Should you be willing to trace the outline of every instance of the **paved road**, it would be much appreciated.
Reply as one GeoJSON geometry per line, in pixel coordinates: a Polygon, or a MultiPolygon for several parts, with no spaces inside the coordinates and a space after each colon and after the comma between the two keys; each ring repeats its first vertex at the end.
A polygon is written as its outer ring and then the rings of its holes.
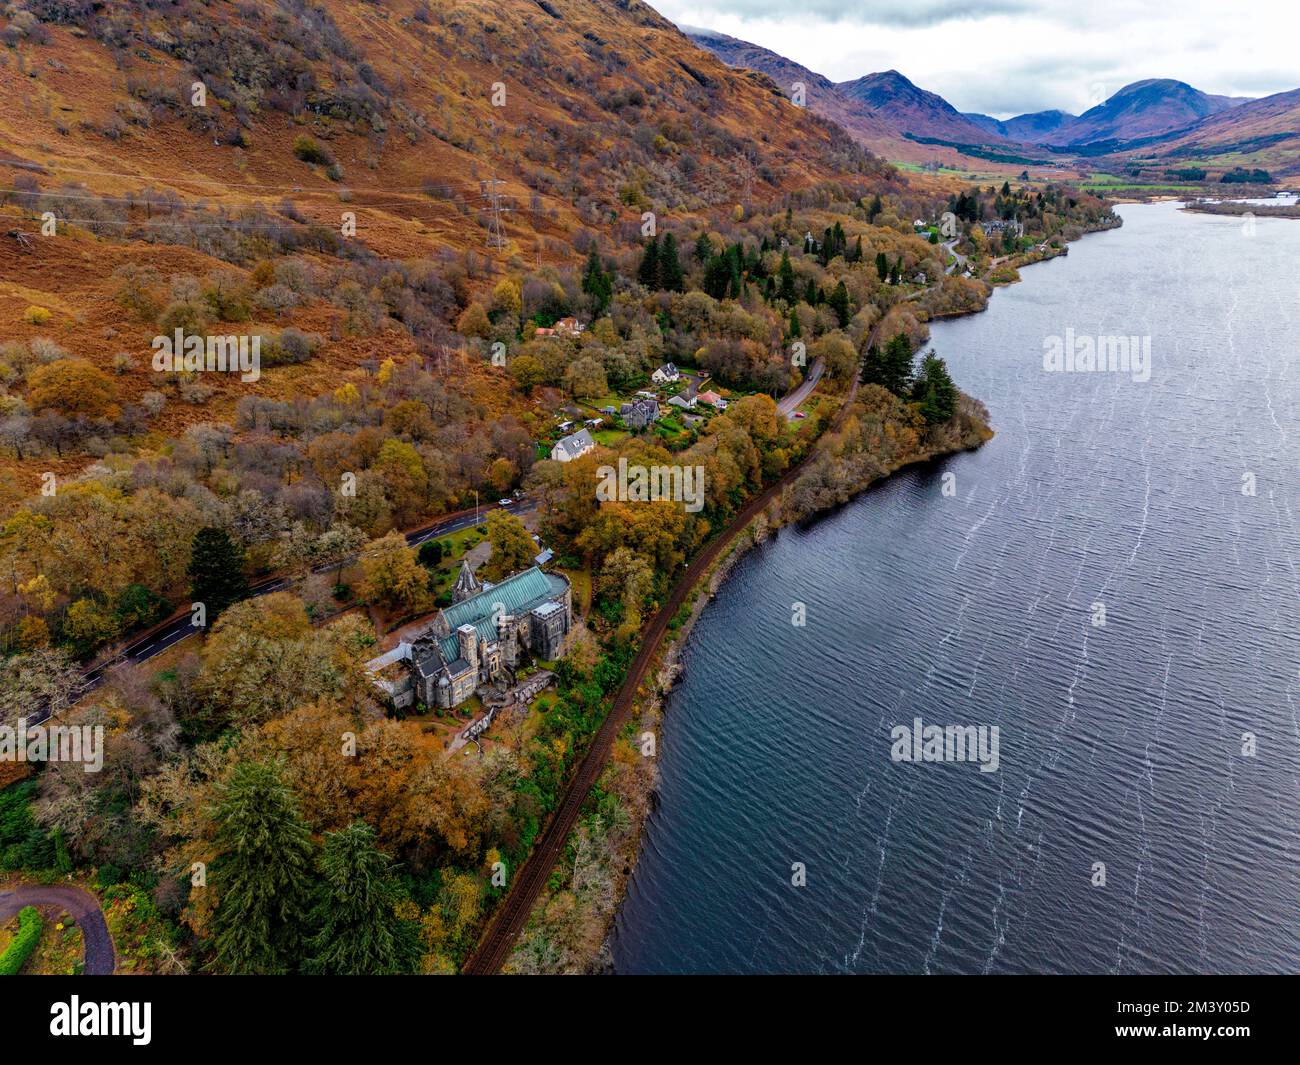
{"type": "Polygon", "coordinates": [[[941,246],[948,254],[952,255],[955,261],[945,269],[945,273],[951,273],[959,267],[964,267],[968,260],[966,256],[960,254],[955,251],[955,245],[959,242],[955,238],[954,240],[942,243],[941,246]]]}
{"type": "Polygon", "coordinates": [[[43,910],[47,919],[52,916],[56,919],[63,911],[72,914],[82,932],[85,951],[84,974],[89,975],[112,975],[115,969],[115,952],[99,902],[94,896],[80,888],[64,885],[49,886],[21,884],[0,891],[0,923],[6,922],[24,907],[30,905],[43,910]]]}
{"type": "MultiPolygon", "coordinates": [[[[99,686],[105,680],[110,669],[124,663],[140,663],[156,656],[175,644],[200,632],[201,628],[192,624],[190,614],[185,614],[166,623],[129,643],[110,659],[83,671],[84,682],[78,697],[99,686]]],[[[460,512],[405,534],[409,546],[417,546],[432,538],[469,528],[479,523],[493,509],[503,509],[494,501],[475,510],[460,512]]],[[[252,597],[286,589],[292,583],[289,577],[270,577],[254,583],[251,588],[252,597]]],[[[521,514],[537,508],[537,501],[524,499],[508,508],[514,513],[521,514]]],[[[50,717],[50,709],[44,708],[27,719],[29,725],[41,724],[50,717]]],[[[327,572],[337,567],[337,563],[319,567],[315,572],[327,572]]]]}
{"type": "Polygon", "coordinates": [[[794,420],[796,410],[804,401],[817,385],[824,373],[824,359],[819,358],[814,361],[805,380],[793,391],[779,401],[777,405],[779,412],[789,420],[794,420]]]}

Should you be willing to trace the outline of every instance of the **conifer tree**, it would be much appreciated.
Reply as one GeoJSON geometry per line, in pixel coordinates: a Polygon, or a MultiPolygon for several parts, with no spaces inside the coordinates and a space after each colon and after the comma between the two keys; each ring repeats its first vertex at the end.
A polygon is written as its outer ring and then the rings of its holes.
{"type": "Polygon", "coordinates": [[[403,895],[394,877],[391,859],[376,847],[374,830],[363,821],[356,821],[341,831],[326,833],[319,864],[324,890],[315,910],[313,924],[318,930],[310,943],[311,957],[307,967],[309,972],[330,975],[390,975],[409,971],[418,952],[418,942],[407,923],[396,916],[393,908],[403,895]]]}
{"type": "Polygon", "coordinates": [[[796,312],[796,308],[792,306],[789,313],[789,338],[799,338],[802,334],[801,326],[796,312]]]}
{"type": "Polygon", "coordinates": [[[247,761],[236,764],[219,796],[214,815],[218,856],[212,866],[212,882],[220,900],[213,919],[216,968],[225,973],[279,975],[299,970],[314,892],[313,845],[307,828],[299,816],[297,798],[282,778],[277,764],[247,761]]]}
{"type": "Polygon", "coordinates": [[[649,290],[656,291],[660,286],[658,236],[652,236],[645,246],[642,258],[638,268],[638,281],[649,290]]]}
{"type": "Polygon", "coordinates": [[[879,277],[882,282],[887,281],[889,277],[889,265],[884,251],[879,251],[876,256],[875,263],[877,272],[879,277]]]}
{"type": "Polygon", "coordinates": [[[608,307],[612,294],[612,278],[605,272],[597,250],[593,244],[589,254],[582,282],[582,290],[591,297],[595,315],[601,316],[608,307]]]}
{"type": "Polygon", "coordinates": [[[191,556],[187,571],[190,583],[191,602],[204,604],[207,622],[210,626],[223,610],[235,602],[248,596],[248,584],[244,573],[245,555],[244,548],[223,529],[211,525],[198,530],[192,539],[191,556]]]}
{"type": "Polygon", "coordinates": [[[846,327],[851,319],[851,308],[849,296],[845,283],[842,279],[836,286],[828,300],[828,304],[836,314],[841,328],[846,327]]]}
{"type": "Polygon", "coordinates": [[[778,272],[780,287],[779,293],[781,298],[792,305],[796,300],[795,278],[792,266],[789,258],[788,251],[783,251],[782,258],[778,272]]]}
{"type": "Polygon", "coordinates": [[[684,278],[675,236],[670,231],[665,236],[658,253],[658,275],[660,288],[672,292],[684,292],[684,278]]]}
{"type": "Polygon", "coordinates": [[[949,421],[957,411],[958,391],[946,367],[944,360],[931,351],[925,357],[913,391],[913,400],[919,403],[922,414],[929,426],[949,421]]]}

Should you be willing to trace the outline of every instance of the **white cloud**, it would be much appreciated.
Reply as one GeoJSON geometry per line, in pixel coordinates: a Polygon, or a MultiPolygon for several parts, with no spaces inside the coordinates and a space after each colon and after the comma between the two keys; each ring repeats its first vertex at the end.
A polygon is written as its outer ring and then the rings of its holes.
{"type": "Polygon", "coordinates": [[[1080,113],[1094,103],[1099,86],[1110,93],[1133,81],[1157,77],[1181,79],[1206,92],[1237,96],[1259,96],[1300,87],[1300,66],[1293,56],[1300,20],[1294,4],[1265,0],[1251,8],[1249,18],[1220,0],[1181,0],[1178,4],[1154,5],[1148,0],[1099,0],[1067,5],[1056,0],[873,0],[648,0],[678,24],[706,27],[767,47],[839,82],[893,67],[923,88],[939,93],[960,110],[985,112],[999,117],[1052,108],[1080,113]]]}

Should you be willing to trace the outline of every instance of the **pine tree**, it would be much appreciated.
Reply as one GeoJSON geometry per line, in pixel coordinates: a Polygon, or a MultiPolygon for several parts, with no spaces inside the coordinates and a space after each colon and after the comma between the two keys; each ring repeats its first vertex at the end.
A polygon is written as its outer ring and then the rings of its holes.
{"type": "Polygon", "coordinates": [[[863,257],[862,239],[860,235],[857,238],[853,251],[849,255],[849,261],[856,263],[861,261],[863,257]]]}
{"type": "Polygon", "coordinates": [[[804,301],[814,308],[818,303],[818,298],[817,288],[813,280],[810,278],[807,283],[804,295],[804,301]]]}
{"type": "Polygon", "coordinates": [[[907,334],[898,333],[889,340],[882,351],[872,346],[864,357],[861,375],[862,384],[879,384],[900,398],[908,398],[911,390],[914,357],[907,334]]]}
{"type": "Polygon", "coordinates": [[[326,833],[319,863],[324,889],[313,916],[313,925],[319,929],[310,942],[311,956],[307,966],[308,972],[329,975],[390,975],[409,971],[418,952],[418,943],[407,923],[395,915],[394,906],[403,895],[394,877],[391,859],[375,846],[375,831],[363,821],[355,821],[344,830],[326,833]]]}
{"type": "Polygon", "coordinates": [[[204,604],[209,626],[231,604],[248,596],[248,584],[244,573],[245,555],[243,547],[221,528],[209,526],[198,530],[193,537],[187,573],[190,581],[191,602],[204,604]]]}
{"type": "Polygon", "coordinates": [[[713,254],[712,245],[707,233],[701,233],[695,242],[694,249],[694,256],[699,263],[706,263],[713,254]]]}
{"type": "Polygon", "coordinates": [[[638,268],[638,279],[641,284],[651,291],[656,291],[660,286],[658,237],[653,235],[645,246],[642,258],[638,268]]]}
{"type": "Polygon", "coordinates": [[[919,403],[921,412],[928,425],[935,425],[949,421],[956,413],[958,402],[958,391],[946,367],[944,360],[931,351],[925,357],[913,391],[913,400],[919,403]]]}
{"type": "Polygon", "coordinates": [[[658,272],[660,288],[674,293],[684,291],[684,277],[674,233],[668,232],[658,253],[658,272]]]}
{"type": "Polygon", "coordinates": [[[612,296],[612,278],[605,272],[597,250],[594,244],[589,254],[582,282],[582,290],[591,297],[594,313],[598,316],[605,312],[612,296]]]}
{"type": "Polygon", "coordinates": [[[876,269],[879,277],[882,282],[887,281],[889,276],[889,265],[885,253],[881,251],[877,253],[875,261],[876,269]]]}
{"type": "Polygon", "coordinates": [[[842,279],[834,289],[827,302],[831,309],[835,312],[841,328],[846,327],[851,319],[851,308],[849,296],[845,283],[842,279]]]}
{"type": "Polygon", "coordinates": [[[798,338],[802,336],[802,331],[798,316],[796,312],[796,308],[792,306],[789,313],[789,338],[798,338]]]}
{"type": "Polygon", "coordinates": [[[778,272],[780,287],[779,293],[781,298],[791,305],[796,301],[795,277],[787,250],[782,252],[782,258],[778,272]]]}
{"type": "Polygon", "coordinates": [[[709,259],[705,267],[703,282],[704,291],[715,299],[722,299],[726,297],[732,281],[732,274],[730,266],[726,257],[719,255],[709,259]]]}
{"type": "Polygon", "coordinates": [[[235,766],[219,796],[214,816],[218,857],[212,865],[212,880],[220,901],[213,917],[215,964],[219,970],[231,974],[279,975],[297,971],[302,957],[314,891],[313,845],[307,828],[299,816],[297,797],[281,778],[279,767],[273,763],[242,762],[235,766]]]}
{"type": "Polygon", "coordinates": [[[880,195],[876,194],[872,202],[868,212],[868,220],[873,223],[882,210],[883,206],[880,195]]]}

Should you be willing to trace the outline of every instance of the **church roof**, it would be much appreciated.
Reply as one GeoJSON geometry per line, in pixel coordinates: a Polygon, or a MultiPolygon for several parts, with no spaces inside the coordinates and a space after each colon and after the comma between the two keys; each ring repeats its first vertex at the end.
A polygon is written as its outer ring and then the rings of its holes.
{"type": "Polygon", "coordinates": [[[498,638],[493,617],[499,603],[507,615],[521,615],[546,602],[564,594],[568,586],[567,580],[559,575],[546,573],[534,566],[511,576],[499,583],[445,609],[442,616],[453,634],[441,640],[443,653],[450,660],[458,655],[455,631],[461,626],[469,624],[474,626],[480,639],[493,643],[498,638]]]}
{"type": "Polygon", "coordinates": [[[456,598],[465,598],[479,591],[480,586],[468,564],[468,560],[462,560],[461,567],[453,588],[453,594],[460,593],[456,598]]]}

